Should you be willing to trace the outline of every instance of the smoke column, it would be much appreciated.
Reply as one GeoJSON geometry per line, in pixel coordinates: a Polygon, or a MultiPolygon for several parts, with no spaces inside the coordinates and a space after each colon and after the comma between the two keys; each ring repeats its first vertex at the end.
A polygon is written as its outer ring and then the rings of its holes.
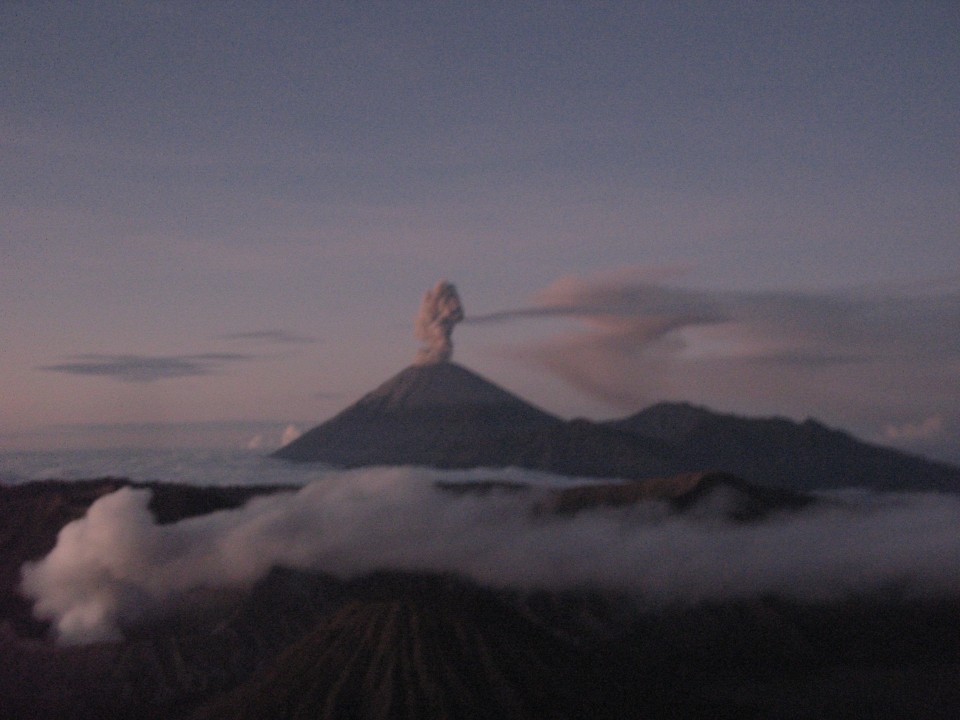
{"type": "Polygon", "coordinates": [[[415,336],[423,342],[416,359],[416,364],[428,364],[448,361],[452,355],[453,347],[451,336],[455,324],[464,319],[464,312],[455,286],[447,281],[440,281],[424,295],[415,323],[415,336]]]}

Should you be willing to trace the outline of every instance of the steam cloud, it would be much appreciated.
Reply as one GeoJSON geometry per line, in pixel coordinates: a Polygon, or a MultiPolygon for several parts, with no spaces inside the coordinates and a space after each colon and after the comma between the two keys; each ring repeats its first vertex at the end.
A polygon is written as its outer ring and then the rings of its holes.
{"type": "Polygon", "coordinates": [[[675,516],[660,502],[560,516],[530,512],[546,493],[543,474],[517,470],[436,471],[413,468],[380,468],[332,473],[296,492],[257,498],[241,508],[188,519],[169,525],[157,525],[148,510],[149,490],[124,488],[95,502],[84,517],[64,527],[53,550],[41,561],[24,565],[22,588],[40,618],[51,619],[60,642],[79,643],[118,639],[127,628],[198,588],[250,586],[277,564],[353,578],[378,569],[460,573],[479,582],[499,587],[536,588],[597,587],[632,592],[649,604],[746,597],[769,593],[817,601],[894,586],[917,593],[960,592],[960,497],[931,495],[850,495],[746,525],[725,520],[724,506],[735,499],[721,489],[693,512],[675,516]],[[528,492],[475,495],[441,491],[434,483],[483,479],[532,482],[528,492]]]}
{"type": "Polygon", "coordinates": [[[424,343],[417,355],[417,364],[428,364],[449,361],[453,351],[452,334],[454,326],[464,319],[463,308],[454,284],[444,281],[440,281],[424,295],[415,323],[415,335],[424,343]]]}

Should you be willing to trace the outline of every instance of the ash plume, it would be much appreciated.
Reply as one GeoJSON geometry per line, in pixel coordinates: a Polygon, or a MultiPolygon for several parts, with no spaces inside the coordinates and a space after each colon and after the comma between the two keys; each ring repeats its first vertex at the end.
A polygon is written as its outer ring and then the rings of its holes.
{"type": "Polygon", "coordinates": [[[416,359],[416,364],[429,364],[447,361],[451,358],[453,349],[452,332],[455,325],[464,319],[464,312],[455,285],[446,281],[440,281],[424,295],[415,323],[415,336],[423,342],[416,359]]]}

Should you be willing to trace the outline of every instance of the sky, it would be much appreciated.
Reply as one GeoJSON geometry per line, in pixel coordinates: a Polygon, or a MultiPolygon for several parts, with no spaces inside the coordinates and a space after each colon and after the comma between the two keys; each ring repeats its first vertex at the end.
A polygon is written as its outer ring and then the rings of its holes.
{"type": "Polygon", "coordinates": [[[705,3],[466,3],[50,2],[0,3],[0,450],[135,446],[276,447],[283,433],[320,423],[415,360],[413,321],[424,293],[442,279],[456,284],[466,316],[453,332],[454,359],[561,417],[619,418],[658,401],[683,401],[749,416],[812,417],[870,440],[960,463],[960,6],[953,2],[705,3]]]}

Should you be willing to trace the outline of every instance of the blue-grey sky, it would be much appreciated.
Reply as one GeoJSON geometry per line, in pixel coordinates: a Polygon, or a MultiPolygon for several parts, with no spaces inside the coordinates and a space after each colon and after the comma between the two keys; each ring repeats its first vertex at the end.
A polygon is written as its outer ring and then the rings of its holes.
{"type": "Polygon", "coordinates": [[[275,444],[285,426],[318,423],[412,361],[417,348],[411,325],[423,292],[441,278],[457,283],[468,318],[507,313],[457,327],[455,359],[556,413],[601,418],[627,414],[657,400],[684,400],[738,413],[817,418],[866,438],[960,460],[960,5],[948,1],[835,3],[482,3],[37,2],[0,4],[0,448],[57,447],[81,444],[275,444]]]}

